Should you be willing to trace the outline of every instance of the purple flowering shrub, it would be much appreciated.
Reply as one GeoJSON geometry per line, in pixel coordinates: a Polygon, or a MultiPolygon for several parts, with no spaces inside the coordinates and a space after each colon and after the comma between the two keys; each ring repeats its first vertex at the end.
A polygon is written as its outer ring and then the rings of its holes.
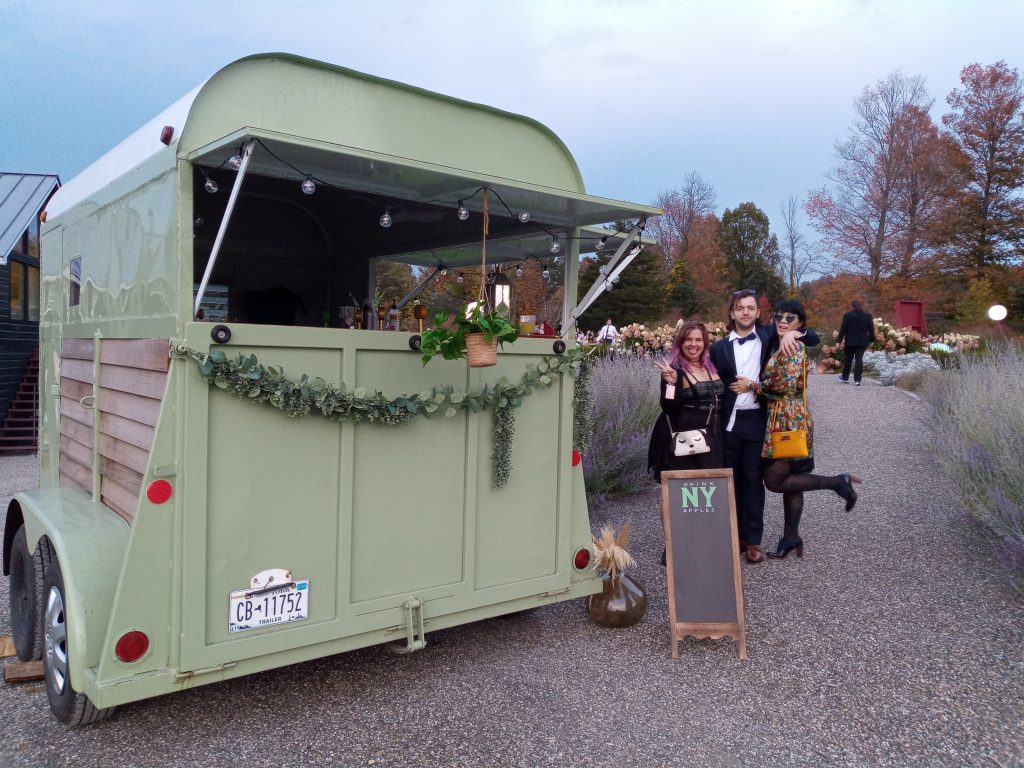
{"type": "Polygon", "coordinates": [[[593,431],[583,462],[584,473],[588,497],[593,504],[600,505],[604,498],[638,492],[650,481],[647,471],[647,450],[654,421],[661,413],[659,405],[659,375],[649,354],[620,353],[603,359],[597,359],[590,384],[593,431]]]}
{"type": "Polygon", "coordinates": [[[966,357],[953,375],[930,377],[921,393],[932,406],[932,426],[938,438],[933,444],[935,454],[957,489],[964,507],[982,526],[993,534],[995,547],[1011,570],[1017,590],[1024,593],[1024,385],[1024,352],[1018,345],[991,346],[988,355],[966,357]]]}

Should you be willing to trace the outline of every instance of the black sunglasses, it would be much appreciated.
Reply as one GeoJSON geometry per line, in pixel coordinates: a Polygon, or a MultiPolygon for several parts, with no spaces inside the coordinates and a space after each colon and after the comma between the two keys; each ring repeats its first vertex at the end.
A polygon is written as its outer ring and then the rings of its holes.
{"type": "Polygon", "coordinates": [[[779,312],[774,314],[774,319],[778,322],[792,323],[799,319],[799,315],[790,313],[783,313],[779,312]]]}

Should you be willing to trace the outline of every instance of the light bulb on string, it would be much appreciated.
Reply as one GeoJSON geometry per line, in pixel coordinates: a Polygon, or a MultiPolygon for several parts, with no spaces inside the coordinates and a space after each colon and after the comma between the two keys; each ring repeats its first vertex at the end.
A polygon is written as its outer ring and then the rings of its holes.
{"type": "Polygon", "coordinates": [[[549,247],[549,251],[554,254],[560,252],[560,245],[557,239],[553,237],[551,243],[549,247]]]}
{"type": "Polygon", "coordinates": [[[531,218],[530,212],[523,211],[518,214],[518,219],[520,223],[525,224],[529,222],[531,218]]]}
{"type": "Polygon", "coordinates": [[[207,176],[204,186],[205,190],[210,194],[214,194],[218,192],[219,186],[216,181],[211,178],[207,176]]]}
{"type": "Polygon", "coordinates": [[[385,213],[380,216],[379,221],[380,226],[384,228],[389,228],[393,225],[393,220],[390,214],[390,209],[386,209],[385,213]]]}
{"type": "Polygon", "coordinates": [[[465,221],[469,218],[470,214],[469,210],[465,207],[462,200],[458,200],[458,205],[457,216],[460,221],[465,221]]]}
{"type": "Polygon", "coordinates": [[[448,269],[446,268],[442,268],[440,271],[441,276],[446,276],[448,272],[448,269]]]}
{"type": "Polygon", "coordinates": [[[522,277],[524,275],[524,271],[521,264],[516,267],[515,271],[515,275],[518,277],[522,277]]]}
{"type": "Polygon", "coordinates": [[[460,284],[464,283],[464,276],[462,272],[458,272],[460,273],[457,273],[456,282],[460,284]]]}
{"type": "Polygon", "coordinates": [[[547,265],[545,263],[543,266],[544,268],[542,272],[542,277],[546,279],[550,277],[550,271],[547,265]]]}
{"type": "Polygon", "coordinates": [[[228,166],[232,169],[237,171],[241,167],[242,161],[242,155],[240,149],[236,154],[231,157],[227,162],[228,166]]]}
{"type": "Polygon", "coordinates": [[[316,187],[315,183],[311,176],[307,176],[305,180],[301,184],[301,189],[304,194],[309,195],[314,194],[316,187]]]}
{"type": "Polygon", "coordinates": [[[600,275],[605,273],[607,269],[607,264],[603,264],[599,266],[599,271],[600,275]]]}
{"type": "Polygon", "coordinates": [[[607,242],[607,236],[602,236],[595,245],[595,249],[598,253],[605,249],[607,242]]]}

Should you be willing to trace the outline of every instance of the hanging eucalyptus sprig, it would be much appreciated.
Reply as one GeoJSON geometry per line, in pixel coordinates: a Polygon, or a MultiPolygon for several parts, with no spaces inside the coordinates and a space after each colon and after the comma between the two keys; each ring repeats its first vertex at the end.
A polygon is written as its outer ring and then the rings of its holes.
{"type": "MultiPolygon", "coordinates": [[[[477,413],[491,408],[495,440],[493,476],[494,487],[499,488],[506,484],[511,471],[511,452],[515,426],[514,411],[536,388],[547,388],[559,377],[589,363],[590,352],[579,349],[569,350],[562,354],[543,358],[540,363],[528,366],[519,383],[511,384],[505,377],[492,385],[487,384],[467,391],[457,390],[451,385],[434,386],[414,395],[403,394],[389,399],[378,389],[371,393],[361,386],[350,391],[343,381],[339,387],[303,373],[297,382],[287,378],[282,367],[261,364],[254,354],[239,353],[237,360],[229,360],[222,349],[214,349],[208,355],[179,344],[174,351],[193,360],[199,373],[211,384],[257,404],[268,404],[296,418],[314,412],[336,421],[373,422],[389,425],[409,423],[421,415],[450,417],[465,411],[477,413]]],[[[578,400],[579,380],[573,400],[578,400]]],[[[574,424],[574,434],[580,431],[574,424]]]]}
{"type": "MultiPolygon", "coordinates": [[[[590,385],[594,369],[594,358],[589,354],[581,358],[576,375],[573,403],[574,407],[574,443],[577,450],[582,454],[586,454],[593,432],[594,424],[592,414],[592,396],[590,385]]],[[[595,351],[600,345],[590,348],[595,351]]]]}

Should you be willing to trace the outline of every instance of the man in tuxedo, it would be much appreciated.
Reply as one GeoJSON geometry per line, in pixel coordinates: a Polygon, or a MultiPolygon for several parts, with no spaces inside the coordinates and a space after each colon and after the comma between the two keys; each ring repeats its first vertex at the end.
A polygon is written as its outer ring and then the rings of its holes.
{"type": "Polygon", "coordinates": [[[838,345],[845,350],[843,367],[843,371],[839,378],[842,383],[848,383],[851,367],[853,368],[855,386],[861,386],[863,366],[863,356],[866,349],[874,338],[874,322],[871,314],[865,311],[860,301],[856,300],[852,302],[852,309],[843,316],[837,338],[838,345]]]}
{"type": "MultiPolygon", "coordinates": [[[[761,548],[765,495],[761,459],[767,424],[767,409],[759,394],[761,376],[777,336],[775,325],[757,325],[759,310],[755,291],[741,290],[731,294],[729,310],[729,336],[714,343],[710,349],[710,357],[726,387],[719,412],[722,423],[725,466],[733,470],[740,543],[749,563],[761,563],[765,559],[761,548]]],[[[780,347],[787,354],[794,352],[800,342],[815,347],[821,340],[813,331],[789,331],[780,341],[780,347]]]]}

